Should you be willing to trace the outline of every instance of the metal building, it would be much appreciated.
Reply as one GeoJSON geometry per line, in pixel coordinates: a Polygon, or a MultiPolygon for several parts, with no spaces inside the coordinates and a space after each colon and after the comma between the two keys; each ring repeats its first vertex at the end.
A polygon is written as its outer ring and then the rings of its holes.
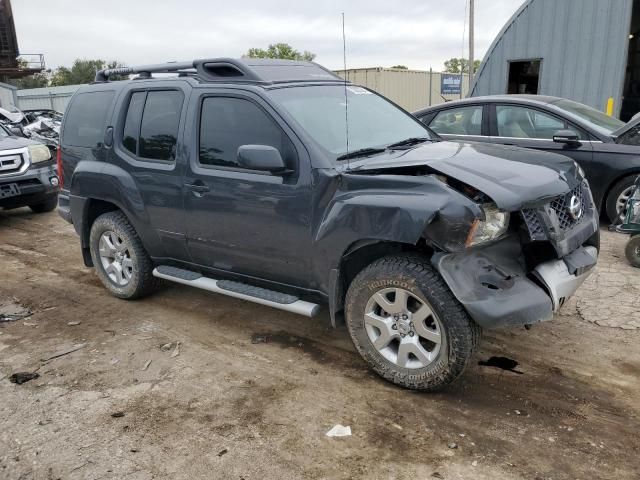
{"type": "Polygon", "coordinates": [[[409,111],[414,111],[429,106],[439,104],[464,97],[468,92],[468,76],[464,75],[458,84],[459,94],[449,94],[443,87],[443,77],[459,77],[461,76],[431,71],[415,70],[375,67],[373,68],[361,68],[335,71],[336,74],[355,84],[364,86],[379,93],[409,111]]]}
{"type": "Polygon", "coordinates": [[[470,96],[525,93],[550,95],[568,98],[621,117],[625,121],[640,110],[640,0],[527,0],[508,22],[490,47],[478,72],[470,96]]]}

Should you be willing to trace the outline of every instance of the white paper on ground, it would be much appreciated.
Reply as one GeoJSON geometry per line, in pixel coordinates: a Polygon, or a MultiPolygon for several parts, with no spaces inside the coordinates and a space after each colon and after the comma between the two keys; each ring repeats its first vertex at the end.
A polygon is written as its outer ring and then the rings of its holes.
{"type": "Polygon", "coordinates": [[[350,426],[343,426],[339,424],[337,425],[336,425],[330,430],[326,433],[326,436],[331,437],[338,437],[351,436],[351,430],[350,426]]]}

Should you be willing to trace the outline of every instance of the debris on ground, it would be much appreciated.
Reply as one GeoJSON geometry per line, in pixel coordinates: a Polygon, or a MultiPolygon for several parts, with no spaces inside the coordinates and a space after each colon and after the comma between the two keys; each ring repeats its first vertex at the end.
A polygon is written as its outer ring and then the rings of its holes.
{"type": "Polygon", "coordinates": [[[125,416],[125,412],[121,411],[118,411],[111,414],[112,419],[113,418],[121,418],[125,416]]]}
{"type": "Polygon", "coordinates": [[[79,321],[71,321],[66,324],[69,326],[76,326],[81,324],[81,322],[79,321]]]}
{"type": "Polygon", "coordinates": [[[452,442],[448,444],[448,448],[451,449],[456,449],[458,448],[458,444],[454,442],[452,442]]]}
{"type": "Polygon", "coordinates": [[[326,433],[326,436],[331,437],[340,437],[351,436],[351,430],[350,426],[343,426],[339,424],[337,424],[331,429],[326,433]]]}
{"type": "Polygon", "coordinates": [[[146,371],[152,362],[152,360],[148,360],[141,369],[141,371],[146,371]]]}
{"type": "Polygon", "coordinates": [[[59,350],[48,357],[44,358],[40,359],[45,362],[65,355],[66,355],[74,352],[83,348],[88,344],[85,343],[81,343],[83,344],[78,344],[74,345],[71,347],[59,350]]]}
{"type": "Polygon", "coordinates": [[[176,342],[175,348],[171,355],[172,359],[174,357],[177,357],[180,353],[180,342],[176,342]]]}
{"type": "Polygon", "coordinates": [[[39,378],[39,374],[35,372],[18,372],[13,374],[9,378],[10,382],[19,385],[21,385],[29,381],[39,378]]]}
{"type": "Polygon", "coordinates": [[[171,350],[171,349],[173,346],[173,344],[171,343],[165,343],[167,344],[163,344],[160,348],[161,351],[165,352],[171,350]]]}
{"type": "Polygon", "coordinates": [[[11,322],[27,318],[31,316],[32,314],[31,310],[15,302],[0,302],[0,322],[11,322]]]}
{"type": "Polygon", "coordinates": [[[227,452],[228,454],[228,449],[224,448],[226,449],[224,449],[217,453],[218,457],[220,457],[226,454],[227,452]]]}
{"type": "Polygon", "coordinates": [[[251,337],[251,343],[253,344],[268,343],[270,339],[270,336],[266,334],[253,334],[251,337]]]}

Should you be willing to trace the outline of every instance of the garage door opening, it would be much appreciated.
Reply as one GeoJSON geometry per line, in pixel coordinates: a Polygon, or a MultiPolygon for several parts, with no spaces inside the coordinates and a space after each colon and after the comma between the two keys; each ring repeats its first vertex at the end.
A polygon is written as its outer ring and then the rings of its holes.
{"type": "Polygon", "coordinates": [[[509,72],[507,94],[529,94],[538,95],[541,61],[541,59],[536,60],[518,61],[509,62],[509,72]]]}
{"type": "Polygon", "coordinates": [[[633,5],[633,9],[631,25],[629,37],[629,48],[622,105],[620,117],[622,121],[629,121],[636,113],[640,112],[640,3],[636,0],[633,5]]]}

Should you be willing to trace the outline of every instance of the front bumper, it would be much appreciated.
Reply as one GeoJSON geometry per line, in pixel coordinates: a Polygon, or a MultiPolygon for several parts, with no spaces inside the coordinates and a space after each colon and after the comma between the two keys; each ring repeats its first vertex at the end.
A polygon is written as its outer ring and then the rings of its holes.
{"type": "Polygon", "coordinates": [[[17,188],[18,194],[0,198],[0,208],[14,208],[41,203],[52,196],[57,194],[59,190],[56,168],[53,162],[51,161],[45,163],[32,165],[25,171],[19,174],[4,176],[0,175],[0,186],[7,188],[10,184],[15,186],[12,188],[17,188]]]}
{"type": "Polygon", "coordinates": [[[456,254],[435,254],[432,262],[454,294],[477,324],[486,330],[502,327],[534,324],[551,319],[566,298],[570,297],[591,273],[597,261],[597,249],[593,247],[580,247],[565,258],[548,261],[537,266],[534,272],[527,272],[523,266],[521,247],[518,240],[512,237],[482,249],[456,254]]]}

